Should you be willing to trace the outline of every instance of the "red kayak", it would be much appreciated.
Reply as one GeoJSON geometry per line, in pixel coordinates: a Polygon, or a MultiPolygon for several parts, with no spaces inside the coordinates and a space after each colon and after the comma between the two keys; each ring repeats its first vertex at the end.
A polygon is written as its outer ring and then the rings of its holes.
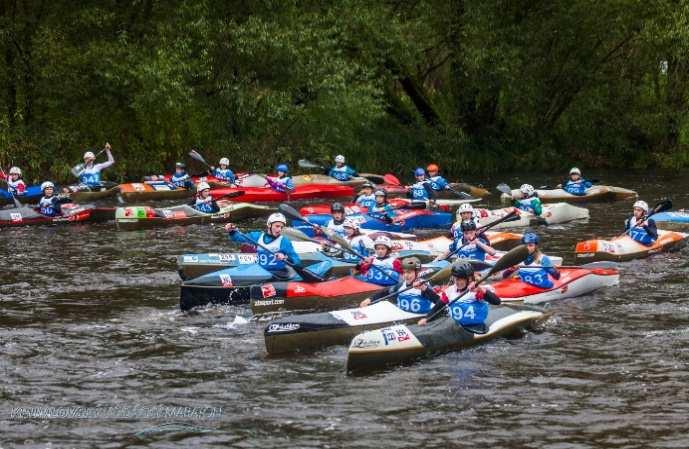
{"type": "Polygon", "coordinates": [[[17,208],[5,209],[0,210],[0,227],[13,227],[31,225],[40,225],[64,223],[73,223],[89,221],[90,220],[93,209],[70,203],[62,205],[63,216],[50,217],[40,214],[36,209],[26,206],[17,208]]]}
{"type": "Polygon", "coordinates": [[[354,190],[351,186],[332,184],[309,184],[305,185],[299,185],[292,191],[288,194],[284,192],[278,192],[269,187],[246,187],[242,186],[238,187],[216,188],[211,189],[211,194],[215,200],[239,190],[244,192],[242,195],[232,198],[234,201],[249,202],[278,202],[294,200],[303,200],[315,198],[329,198],[352,197],[354,194],[354,190]]]}

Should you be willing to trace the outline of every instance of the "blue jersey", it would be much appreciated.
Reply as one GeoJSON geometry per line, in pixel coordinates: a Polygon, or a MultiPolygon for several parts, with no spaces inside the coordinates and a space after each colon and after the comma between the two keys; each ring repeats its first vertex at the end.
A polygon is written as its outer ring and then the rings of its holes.
{"type": "MultiPolygon", "coordinates": [[[[289,239],[282,235],[276,238],[260,231],[254,231],[247,234],[250,239],[261,243],[271,251],[269,251],[259,246],[257,248],[257,256],[258,264],[263,268],[269,271],[281,271],[285,270],[285,262],[277,259],[274,253],[280,252],[288,257],[289,261],[296,265],[300,265],[301,261],[289,239]]],[[[249,242],[239,232],[233,232],[229,234],[230,240],[238,242],[249,242]]]]}
{"type": "Polygon", "coordinates": [[[632,239],[646,246],[651,245],[656,241],[658,236],[656,224],[654,220],[650,218],[645,221],[645,226],[638,226],[636,217],[630,217],[625,224],[625,230],[632,239]]]}
{"type": "Polygon", "coordinates": [[[428,191],[431,190],[430,183],[427,181],[420,181],[411,185],[408,195],[412,200],[417,200],[426,201],[431,198],[431,193],[428,191]]]}
{"type": "Polygon", "coordinates": [[[387,203],[382,206],[375,205],[374,207],[368,209],[368,215],[373,218],[385,221],[391,221],[395,216],[395,210],[387,203]]]}
{"type": "Polygon", "coordinates": [[[40,200],[38,205],[39,209],[39,213],[45,216],[52,217],[58,216],[62,214],[61,207],[61,201],[55,196],[51,196],[50,198],[42,197],[40,200]]]}
{"type": "MultiPolygon", "coordinates": [[[[478,299],[475,292],[469,291],[461,297],[448,306],[448,314],[455,322],[461,326],[478,325],[483,324],[488,316],[489,306],[485,301],[478,299]]],[[[451,301],[460,296],[463,292],[458,291],[455,285],[448,287],[445,293],[447,299],[451,301]]]]}
{"type": "Polygon", "coordinates": [[[565,184],[563,188],[568,193],[579,196],[582,196],[586,194],[586,190],[592,187],[592,183],[589,181],[582,178],[577,181],[568,180],[565,184]]]}
{"type": "Polygon", "coordinates": [[[446,179],[439,175],[437,175],[429,178],[431,188],[435,191],[441,191],[445,190],[449,186],[449,182],[446,179]]]}
{"type": "Polygon", "coordinates": [[[212,173],[214,177],[222,181],[230,183],[235,183],[236,177],[232,170],[228,168],[227,169],[215,168],[212,173]]]}
{"type": "Polygon", "coordinates": [[[395,264],[396,258],[391,256],[384,259],[374,258],[372,266],[369,266],[365,274],[361,275],[357,275],[358,278],[370,283],[382,286],[391,286],[396,284],[399,282],[400,276],[399,272],[395,270],[395,264]]]}
{"type": "MultiPolygon", "coordinates": [[[[362,256],[366,257],[374,253],[374,244],[372,239],[365,235],[357,235],[350,239],[347,239],[351,247],[354,251],[362,256]]],[[[348,252],[343,252],[343,257],[346,262],[355,263],[359,262],[359,257],[352,254],[348,252]]]]}
{"type": "Polygon", "coordinates": [[[449,249],[451,252],[456,250],[457,248],[461,248],[457,253],[457,258],[485,261],[486,252],[475,242],[479,241],[489,246],[489,241],[482,237],[478,237],[471,242],[465,245],[463,234],[460,237],[451,243],[449,249]]]}
{"type": "Polygon", "coordinates": [[[370,209],[375,206],[376,202],[375,200],[375,196],[372,194],[368,195],[364,195],[362,194],[358,196],[357,197],[355,201],[356,205],[370,209]]]}
{"type": "Polygon", "coordinates": [[[193,207],[197,210],[201,212],[211,214],[219,211],[219,207],[212,197],[208,196],[210,197],[204,199],[197,196],[194,202],[193,207]]]}
{"type": "MultiPolygon", "coordinates": [[[[402,292],[397,295],[396,302],[397,307],[404,311],[412,313],[425,314],[431,311],[434,305],[432,301],[424,295],[424,292],[417,288],[412,288],[403,292],[402,292]]],[[[397,289],[399,291],[411,287],[411,285],[407,285],[406,282],[402,282],[397,289]]]]}
{"type": "Polygon", "coordinates": [[[542,205],[540,199],[536,197],[530,197],[532,198],[527,198],[515,200],[515,206],[519,209],[533,214],[537,216],[540,216],[542,212],[542,205]]]}
{"type": "Polygon", "coordinates": [[[79,175],[80,183],[84,184],[90,187],[99,186],[101,181],[101,171],[113,165],[115,161],[110,151],[111,150],[106,150],[109,159],[105,162],[96,164],[92,164],[89,166],[85,166],[79,175]]]}
{"type": "Polygon", "coordinates": [[[294,190],[294,185],[291,176],[286,176],[281,178],[276,177],[271,179],[269,177],[269,183],[272,189],[279,192],[285,192],[294,190]]]}
{"type": "Polygon", "coordinates": [[[172,188],[177,189],[179,188],[190,189],[194,186],[189,175],[185,172],[179,175],[176,171],[171,177],[170,184],[172,188]]]}
{"type": "Polygon", "coordinates": [[[530,254],[518,270],[518,277],[524,282],[528,284],[539,288],[548,289],[552,288],[554,285],[549,276],[557,273],[552,262],[548,256],[542,255],[539,259],[535,259],[530,254]]]}
{"type": "Polygon", "coordinates": [[[334,166],[329,170],[328,175],[340,181],[349,181],[353,177],[358,176],[358,173],[352,168],[347,165],[344,165],[341,167],[334,166]]]}

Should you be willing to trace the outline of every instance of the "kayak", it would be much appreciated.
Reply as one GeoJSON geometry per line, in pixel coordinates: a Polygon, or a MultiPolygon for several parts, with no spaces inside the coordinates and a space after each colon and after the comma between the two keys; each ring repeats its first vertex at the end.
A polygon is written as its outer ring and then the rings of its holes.
{"type": "Polygon", "coordinates": [[[179,200],[189,198],[193,196],[196,191],[182,188],[172,188],[168,183],[159,181],[144,181],[146,182],[121,184],[119,187],[120,195],[125,202],[149,201],[160,200],[179,200]]]}
{"type": "Polygon", "coordinates": [[[221,223],[265,216],[275,210],[269,206],[246,203],[235,203],[227,201],[219,201],[220,212],[208,213],[201,212],[187,204],[164,208],[154,208],[147,206],[139,206],[117,207],[115,215],[117,229],[127,230],[149,228],[160,226],[183,225],[211,223],[221,223]]]}
{"type": "Polygon", "coordinates": [[[369,181],[365,178],[360,176],[354,177],[347,181],[341,181],[327,175],[321,174],[305,174],[303,175],[296,175],[291,178],[295,186],[313,184],[323,184],[344,185],[354,187],[358,187],[369,181]]]}
{"type": "MultiPolygon", "coordinates": [[[[398,211],[395,217],[394,222],[390,223],[362,214],[355,214],[347,216],[358,223],[362,229],[368,229],[395,232],[403,232],[421,229],[449,229],[454,222],[454,214],[447,212],[436,212],[426,209],[421,210],[408,210],[398,211]]],[[[330,214],[314,214],[304,217],[311,223],[321,226],[325,226],[332,217],[330,214]]],[[[293,221],[292,226],[309,235],[309,231],[313,235],[313,228],[299,221],[293,221]]]]}
{"type": "Polygon", "coordinates": [[[77,223],[89,221],[92,213],[92,207],[87,207],[70,203],[61,204],[63,214],[59,216],[50,217],[40,214],[34,207],[23,206],[18,208],[0,209],[0,227],[12,227],[32,225],[40,225],[70,223],[77,223]]]}
{"type": "Polygon", "coordinates": [[[657,213],[653,215],[653,219],[660,228],[671,230],[685,230],[689,229],[689,211],[682,209],[676,211],[657,213]]]}
{"type": "MultiPolygon", "coordinates": [[[[252,286],[250,291],[251,305],[252,312],[256,315],[286,311],[325,310],[331,310],[355,305],[374,294],[385,289],[386,287],[363,281],[357,276],[347,276],[342,278],[320,282],[310,283],[298,281],[272,282],[252,286]]],[[[425,265],[421,272],[424,276],[440,270],[450,264],[446,261],[425,265]]]]}
{"type": "MultiPolygon", "coordinates": [[[[21,194],[17,194],[16,197],[22,204],[34,204],[38,203],[43,195],[40,185],[31,185],[26,187],[25,191],[21,194]]],[[[4,189],[0,189],[0,205],[9,204],[14,204],[13,196],[8,190],[4,189]]],[[[3,185],[7,185],[4,182],[3,185]]]]}
{"type": "Polygon", "coordinates": [[[77,202],[94,201],[114,196],[119,190],[119,185],[112,182],[103,181],[96,185],[90,186],[83,184],[78,184],[67,186],[62,189],[65,193],[72,201],[77,202]]]}
{"type": "MultiPolygon", "coordinates": [[[[449,183],[451,188],[459,192],[463,192],[477,198],[482,198],[490,196],[490,192],[485,188],[464,183],[449,183]]],[[[376,188],[382,188],[387,192],[389,196],[404,196],[408,193],[404,185],[398,184],[386,184],[382,185],[377,185],[376,188]]],[[[437,198],[444,198],[448,199],[458,198],[458,195],[450,190],[445,190],[441,191],[435,191],[437,198]]]]}
{"type": "Polygon", "coordinates": [[[588,261],[626,261],[640,258],[644,258],[656,253],[666,251],[671,251],[679,249],[686,245],[689,234],[679,232],[671,231],[658,230],[658,239],[651,245],[647,246],[637,242],[627,235],[615,238],[611,240],[590,240],[576,243],[575,256],[579,259],[584,259],[588,261]]]}
{"type": "MultiPolygon", "coordinates": [[[[437,211],[447,212],[456,211],[461,204],[470,203],[475,203],[481,201],[480,197],[470,199],[442,199],[436,200],[437,211]]],[[[428,202],[422,201],[416,201],[406,198],[391,198],[388,203],[395,209],[401,209],[405,208],[416,209],[423,209],[428,208],[428,202]]],[[[303,215],[322,214],[331,214],[331,204],[310,204],[301,208],[299,212],[303,215]]],[[[359,206],[354,203],[345,203],[345,215],[366,214],[368,209],[365,207],[359,206]]]]}
{"type": "Polygon", "coordinates": [[[619,270],[612,268],[559,268],[560,280],[551,279],[555,285],[549,289],[539,288],[526,283],[515,277],[495,282],[489,286],[503,302],[523,301],[528,304],[537,304],[559,299],[571,298],[588,294],[599,289],[619,284],[619,270]]]}
{"type": "MultiPolygon", "coordinates": [[[[542,213],[539,217],[531,213],[517,209],[519,219],[510,221],[503,222],[495,226],[494,229],[500,229],[518,227],[526,227],[540,225],[549,225],[565,223],[570,221],[588,219],[589,217],[589,212],[586,208],[577,207],[567,203],[544,204],[542,213]]],[[[493,210],[483,209],[475,209],[475,213],[479,220],[479,225],[483,226],[495,221],[505,216],[515,210],[514,206],[493,210]]]]}
{"type": "MultiPolygon", "coordinates": [[[[635,199],[639,196],[635,191],[618,187],[602,185],[595,185],[587,190],[585,195],[580,196],[571,194],[562,189],[536,189],[537,197],[543,202],[558,202],[562,201],[573,202],[600,201],[614,201],[635,199]]],[[[504,193],[501,196],[501,201],[509,203],[514,198],[518,199],[522,197],[521,190],[514,189],[511,196],[504,193]]]]}
{"type": "Polygon", "coordinates": [[[275,191],[270,187],[238,187],[216,188],[211,189],[211,195],[216,199],[240,190],[245,193],[232,199],[236,201],[257,202],[281,202],[295,200],[303,200],[315,198],[329,198],[352,197],[354,193],[353,187],[340,184],[308,184],[296,186],[294,190],[289,193],[275,191]]]}
{"type": "MultiPolygon", "coordinates": [[[[275,274],[264,269],[260,265],[253,263],[243,263],[233,267],[211,272],[183,282],[180,291],[180,310],[186,310],[211,303],[216,304],[240,305],[249,303],[251,285],[258,283],[281,281],[275,274]]],[[[339,262],[335,260],[327,260],[307,267],[310,272],[322,277],[330,275],[334,267],[347,262],[339,262]]],[[[290,281],[301,281],[300,277],[290,269],[290,281]]]]}
{"type": "Polygon", "coordinates": [[[448,316],[443,316],[424,326],[399,324],[358,334],[352,340],[348,350],[346,369],[348,373],[360,373],[396,365],[414,362],[418,359],[436,354],[463,349],[501,337],[521,336],[526,329],[530,329],[545,316],[542,311],[504,306],[491,306],[485,324],[481,326],[461,327],[448,316]]]}

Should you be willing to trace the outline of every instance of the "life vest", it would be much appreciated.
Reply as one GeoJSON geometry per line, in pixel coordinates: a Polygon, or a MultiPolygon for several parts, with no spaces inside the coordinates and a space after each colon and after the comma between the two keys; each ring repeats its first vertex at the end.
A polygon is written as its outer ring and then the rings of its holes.
{"type": "Polygon", "coordinates": [[[365,280],[368,282],[383,286],[388,286],[398,284],[400,274],[394,270],[394,262],[396,258],[392,256],[389,256],[384,259],[374,258],[373,263],[375,267],[371,266],[365,274],[365,280]]]}
{"type": "Polygon", "coordinates": [[[88,167],[83,169],[79,176],[80,183],[90,186],[96,185],[100,184],[101,180],[101,168],[96,165],[92,165],[94,166],[88,167]]]}
{"type": "Polygon", "coordinates": [[[629,229],[627,232],[630,237],[634,240],[644,245],[651,245],[656,239],[644,229],[643,226],[637,226],[638,220],[634,217],[629,218],[629,229]]]}
{"type": "Polygon", "coordinates": [[[548,289],[552,288],[554,285],[550,277],[547,269],[541,266],[550,264],[550,259],[544,255],[540,255],[538,259],[532,259],[528,258],[524,261],[523,265],[519,267],[518,276],[522,281],[528,284],[539,288],[548,289]],[[533,265],[537,267],[528,268],[533,265]]]}
{"type": "Polygon", "coordinates": [[[326,228],[331,230],[335,232],[338,236],[342,237],[346,237],[346,233],[343,225],[344,221],[343,219],[340,223],[336,223],[334,219],[332,218],[326,223],[326,228]]]}
{"type": "MultiPolygon", "coordinates": [[[[396,304],[399,309],[412,313],[427,314],[433,307],[433,302],[426,298],[421,290],[417,288],[412,288],[408,290],[400,293],[397,296],[396,304]]],[[[406,282],[401,285],[400,290],[410,287],[406,282]]]]}
{"type": "Polygon", "coordinates": [[[235,181],[235,175],[231,169],[227,168],[228,169],[215,168],[213,172],[214,177],[215,177],[220,180],[232,183],[235,181]]]}
{"type": "Polygon", "coordinates": [[[56,202],[57,200],[55,196],[51,196],[50,198],[46,198],[45,196],[41,198],[38,205],[39,207],[39,211],[43,216],[53,217],[58,215],[58,211],[56,207],[56,202]]]}
{"type": "Polygon", "coordinates": [[[214,212],[213,201],[213,197],[202,198],[197,196],[194,206],[195,209],[201,212],[210,214],[214,212]]]}
{"type": "Polygon", "coordinates": [[[190,179],[189,175],[185,172],[184,173],[179,175],[175,172],[171,177],[171,184],[176,188],[187,188],[189,183],[190,183],[190,179]]]}
{"type": "MultiPolygon", "coordinates": [[[[448,306],[448,314],[456,323],[462,326],[483,324],[488,316],[489,306],[485,301],[478,300],[475,292],[471,291],[465,294],[459,299],[448,306]]],[[[454,284],[446,289],[445,294],[450,301],[458,297],[461,293],[454,284]]]]}
{"type": "Polygon", "coordinates": [[[389,205],[390,204],[386,204],[382,206],[375,205],[368,209],[368,215],[375,219],[384,220],[388,219],[394,213],[392,209],[389,205]]]}
{"type": "Polygon", "coordinates": [[[425,185],[426,181],[416,182],[410,186],[410,195],[413,200],[421,200],[425,201],[429,199],[429,195],[425,185]]]}
{"type": "Polygon", "coordinates": [[[6,181],[8,186],[8,191],[14,195],[20,195],[24,193],[26,189],[26,185],[22,179],[17,179],[16,181],[12,181],[9,177],[6,181]]]}
{"type": "Polygon", "coordinates": [[[340,181],[348,181],[352,178],[352,174],[353,170],[347,165],[343,165],[342,167],[333,166],[330,170],[329,175],[330,176],[340,181]]]}
{"type": "Polygon", "coordinates": [[[526,198],[517,200],[516,203],[516,207],[521,210],[535,214],[537,213],[536,209],[534,205],[534,201],[538,201],[538,199],[534,197],[529,197],[531,198],[526,198]]]}
{"type": "Polygon", "coordinates": [[[584,179],[580,179],[576,181],[568,180],[564,185],[563,189],[567,192],[574,195],[581,196],[585,195],[588,188],[591,187],[591,183],[584,179]]]}
{"type": "Polygon", "coordinates": [[[356,204],[361,207],[365,207],[370,210],[371,208],[375,207],[376,203],[374,194],[366,195],[361,194],[363,195],[359,195],[356,199],[356,204]]]}
{"type": "Polygon", "coordinates": [[[286,264],[282,261],[277,259],[274,253],[280,252],[283,238],[282,234],[277,238],[268,237],[274,239],[268,243],[265,242],[266,233],[261,233],[258,240],[263,245],[261,246],[257,246],[257,259],[260,266],[269,271],[277,271],[284,270],[286,264]],[[267,248],[266,250],[262,246],[267,248]]]}
{"type": "Polygon", "coordinates": [[[446,189],[449,183],[446,179],[439,175],[434,176],[429,178],[430,184],[432,189],[436,191],[441,191],[446,189]]]}
{"type": "MultiPolygon", "coordinates": [[[[373,241],[369,237],[365,235],[357,235],[352,238],[347,238],[348,241],[352,249],[359,254],[365,257],[370,255],[373,251],[374,247],[373,241]]],[[[355,256],[348,252],[344,251],[342,254],[345,261],[354,263],[359,261],[359,257],[355,256]]]]}
{"type": "MultiPolygon", "coordinates": [[[[471,259],[475,260],[484,261],[486,254],[484,250],[478,246],[476,242],[481,239],[477,237],[470,243],[460,249],[457,253],[457,258],[467,259],[471,259]]],[[[464,240],[463,236],[455,242],[455,248],[460,248],[464,244],[464,240]]],[[[481,240],[483,244],[488,244],[488,242],[481,240]]]]}

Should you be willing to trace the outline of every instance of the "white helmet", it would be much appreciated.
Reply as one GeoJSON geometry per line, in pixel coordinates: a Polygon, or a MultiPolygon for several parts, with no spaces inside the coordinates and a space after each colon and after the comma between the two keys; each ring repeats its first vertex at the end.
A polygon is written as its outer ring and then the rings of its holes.
{"type": "Polygon", "coordinates": [[[286,225],[287,221],[285,216],[281,213],[273,213],[268,217],[267,221],[267,225],[270,227],[273,223],[280,222],[281,222],[286,225]]]}
{"type": "Polygon", "coordinates": [[[219,160],[219,165],[228,165],[228,167],[230,163],[228,158],[224,157],[219,160]]]}
{"type": "Polygon", "coordinates": [[[393,248],[392,247],[392,242],[390,238],[386,236],[380,236],[375,239],[374,243],[374,247],[378,245],[382,245],[387,247],[389,249],[393,248]]]}
{"type": "Polygon", "coordinates": [[[638,208],[643,210],[645,212],[643,213],[648,213],[649,209],[648,203],[642,200],[638,200],[640,201],[636,201],[633,206],[634,209],[638,208]]]}
{"type": "Polygon", "coordinates": [[[472,205],[468,203],[462,203],[458,209],[458,213],[465,213],[469,212],[473,214],[474,213],[474,209],[472,205]]]}
{"type": "Polygon", "coordinates": [[[529,184],[524,184],[520,186],[520,190],[522,194],[528,197],[528,196],[532,196],[535,192],[535,190],[533,186],[529,184]]]}
{"type": "Polygon", "coordinates": [[[85,160],[93,160],[95,159],[95,155],[93,152],[89,151],[88,151],[84,153],[83,158],[85,160]]]}
{"type": "Polygon", "coordinates": [[[46,181],[41,184],[41,190],[43,191],[48,188],[55,188],[55,186],[52,182],[48,181],[46,181]]]}
{"type": "Polygon", "coordinates": [[[352,220],[351,218],[346,218],[343,223],[342,227],[347,227],[355,229],[360,229],[360,225],[359,224],[356,220],[352,220]]]}
{"type": "Polygon", "coordinates": [[[10,168],[9,173],[10,175],[15,174],[19,175],[20,177],[22,174],[21,169],[18,167],[14,166],[10,168]]]}
{"type": "Polygon", "coordinates": [[[196,187],[197,192],[201,192],[204,190],[210,189],[211,188],[209,184],[207,182],[201,181],[203,182],[198,183],[196,187]]]}
{"type": "Polygon", "coordinates": [[[345,157],[342,155],[337,155],[335,158],[335,162],[338,163],[345,163],[345,157]]]}
{"type": "Polygon", "coordinates": [[[575,167],[574,167],[570,169],[569,174],[570,175],[576,174],[580,176],[582,175],[582,174],[579,168],[575,167]]]}

